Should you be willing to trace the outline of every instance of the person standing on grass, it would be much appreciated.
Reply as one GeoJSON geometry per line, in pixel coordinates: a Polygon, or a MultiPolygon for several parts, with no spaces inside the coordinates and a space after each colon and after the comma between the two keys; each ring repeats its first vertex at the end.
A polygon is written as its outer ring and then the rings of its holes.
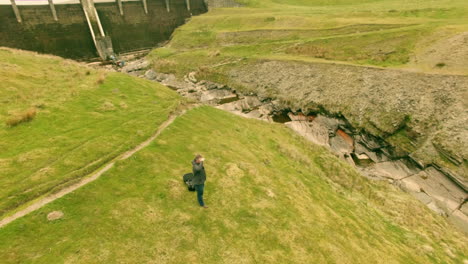
{"type": "Polygon", "coordinates": [[[193,170],[193,179],[192,181],[194,185],[194,187],[197,193],[197,197],[199,205],[204,208],[208,208],[204,203],[203,199],[204,185],[204,184],[206,180],[206,175],[204,165],[204,158],[200,155],[198,154],[192,162],[193,170]]]}

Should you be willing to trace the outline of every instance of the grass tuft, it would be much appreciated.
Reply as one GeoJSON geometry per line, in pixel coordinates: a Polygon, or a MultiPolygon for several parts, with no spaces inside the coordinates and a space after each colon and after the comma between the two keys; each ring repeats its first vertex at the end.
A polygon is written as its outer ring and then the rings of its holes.
{"type": "Polygon", "coordinates": [[[30,108],[9,118],[5,121],[5,122],[8,127],[13,127],[18,125],[22,123],[28,122],[34,119],[37,113],[37,112],[36,108],[30,108]]]}
{"type": "Polygon", "coordinates": [[[106,79],[106,75],[105,73],[101,73],[103,74],[99,75],[99,77],[96,82],[99,86],[100,85],[104,83],[106,79]]]}

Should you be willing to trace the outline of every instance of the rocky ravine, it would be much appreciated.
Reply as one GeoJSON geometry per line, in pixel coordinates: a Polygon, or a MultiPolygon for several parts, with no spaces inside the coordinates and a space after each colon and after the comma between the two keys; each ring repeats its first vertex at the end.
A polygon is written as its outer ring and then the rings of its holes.
{"type": "MultiPolygon", "coordinates": [[[[464,123],[452,122],[457,116],[441,117],[434,116],[450,113],[454,107],[463,107],[454,96],[464,96],[465,91],[460,93],[444,91],[444,87],[448,86],[457,91],[457,86],[468,84],[468,78],[461,78],[462,82],[455,78],[440,80],[435,75],[412,83],[408,80],[399,79],[400,88],[393,88],[388,84],[392,78],[396,78],[396,71],[391,71],[388,76],[378,76],[384,71],[374,69],[364,68],[357,72],[352,72],[341,69],[332,69],[333,65],[323,65],[325,72],[315,69],[303,70],[304,65],[293,63],[291,71],[296,73],[289,77],[287,68],[267,81],[262,78],[263,71],[274,70],[277,65],[273,62],[267,62],[259,68],[248,68],[231,74],[252,90],[236,91],[225,85],[196,79],[196,73],[189,73],[183,80],[179,80],[173,75],[144,70],[149,64],[144,61],[136,61],[125,67],[124,72],[155,81],[172,88],[182,95],[242,116],[273,122],[281,122],[310,141],[328,148],[341,158],[354,166],[365,176],[372,179],[387,180],[391,183],[410,193],[438,214],[448,217],[452,222],[468,233],[468,210],[466,186],[466,180],[449,169],[434,162],[417,159],[418,156],[390,143],[386,140],[391,134],[402,130],[428,132],[416,126],[408,128],[409,121],[405,116],[409,112],[414,113],[414,117],[430,125],[441,122],[445,125],[438,129],[453,129],[459,126],[465,131],[464,123]],[[422,112],[427,104],[437,103],[437,99],[453,103],[437,106],[431,113],[422,112]],[[411,92],[409,85],[415,86],[422,85],[427,88],[411,92]],[[373,117],[366,113],[377,111],[383,112],[379,118],[373,117]],[[350,107],[344,111],[339,111],[342,104],[350,107]],[[338,80],[344,75],[351,83],[338,80]],[[352,115],[354,107],[362,116],[352,115]],[[361,84],[362,88],[356,88],[353,80],[361,84]],[[406,98],[403,103],[394,98],[406,98]],[[328,91],[330,82],[335,89],[328,91]],[[273,94],[271,87],[277,87],[273,94]],[[304,81],[305,76],[309,76],[308,81],[304,81]],[[401,113],[391,109],[400,109],[401,113]],[[359,101],[359,96],[365,98],[359,101]],[[369,123],[372,129],[367,129],[369,123]]],[[[424,151],[423,145],[437,136],[425,136],[424,143],[417,142],[412,144],[421,146],[417,151],[424,151]]],[[[454,141],[463,134],[459,130],[455,130],[454,141]]],[[[466,162],[465,156],[451,157],[466,162]]],[[[457,118],[466,119],[466,115],[457,118]]]]}
{"type": "Polygon", "coordinates": [[[467,169],[468,151],[468,113],[467,109],[468,89],[468,76],[457,76],[414,73],[397,70],[391,70],[335,64],[265,61],[255,64],[237,68],[230,72],[231,79],[249,91],[254,91],[262,97],[277,98],[285,103],[294,111],[301,111],[305,113],[325,111],[335,116],[344,116],[353,127],[365,130],[371,134],[384,139],[398,151],[402,157],[409,155],[423,167],[433,164],[443,167],[468,191],[467,169]]]}

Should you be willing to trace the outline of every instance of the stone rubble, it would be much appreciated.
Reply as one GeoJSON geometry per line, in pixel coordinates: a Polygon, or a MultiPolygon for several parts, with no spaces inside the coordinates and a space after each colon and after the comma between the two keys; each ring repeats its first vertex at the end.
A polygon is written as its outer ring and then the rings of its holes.
{"type": "Polygon", "coordinates": [[[142,70],[147,68],[151,65],[150,64],[145,58],[130,62],[124,66],[121,70],[123,72],[128,73],[142,70]]]}
{"type": "Polygon", "coordinates": [[[60,219],[64,216],[64,213],[61,211],[54,211],[50,212],[47,216],[47,220],[50,221],[54,221],[60,219]]]}

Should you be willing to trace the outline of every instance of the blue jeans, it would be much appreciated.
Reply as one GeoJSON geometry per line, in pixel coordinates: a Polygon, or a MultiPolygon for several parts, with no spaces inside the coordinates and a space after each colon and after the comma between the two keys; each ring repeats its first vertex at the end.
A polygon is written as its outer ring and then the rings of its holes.
{"type": "Polygon", "coordinates": [[[200,206],[204,206],[203,197],[204,188],[204,184],[200,184],[198,185],[194,185],[194,187],[197,193],[197,196],[198,202],[200,206]]]}

